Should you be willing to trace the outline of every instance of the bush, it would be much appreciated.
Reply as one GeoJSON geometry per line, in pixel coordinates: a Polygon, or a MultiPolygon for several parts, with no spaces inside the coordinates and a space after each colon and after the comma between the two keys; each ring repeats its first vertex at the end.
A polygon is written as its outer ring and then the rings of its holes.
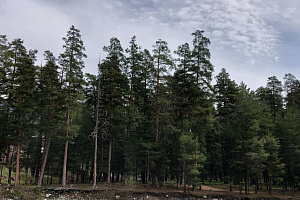
{"type": "Polygon", "coordinates": [[[18,190],[8,190],[4,192],[3,191],[2,196],[3,198],[7,198],[18,199],[23,199],[23,194],[18,190]]]}

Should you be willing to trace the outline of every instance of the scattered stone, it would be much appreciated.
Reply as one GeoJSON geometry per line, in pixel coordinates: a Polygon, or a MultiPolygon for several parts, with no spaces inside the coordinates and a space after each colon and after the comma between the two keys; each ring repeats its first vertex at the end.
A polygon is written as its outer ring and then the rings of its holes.
{"type": "Polygon", "coordinates": [[[50,194],[47,194],[45,195],[47,199],[48,198],[52,195],[50,194]]]}
{"type": "Polygon", "coordinates": [[[117,195],[115,197],[116,200],[119,199],[121,198],[119,197],[121,196],[117,195]]]}
{"type": "Polygon", "coordinates": [[[207,199],[207,196],[204,195],[203,198],[206,199],[207,199]]]}

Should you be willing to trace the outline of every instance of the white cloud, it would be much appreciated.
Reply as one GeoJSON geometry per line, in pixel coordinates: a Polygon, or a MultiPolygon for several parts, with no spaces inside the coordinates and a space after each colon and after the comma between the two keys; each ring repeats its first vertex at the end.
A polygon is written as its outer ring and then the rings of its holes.
{"type": "MultiPolygon", "coordinates": [[[[0,34],[7,34],[9,40],[16,38],[24,39],[26,48],[37,48],[42,56],[42,51],[49,49],[57,55],[62,51],[62,38],[72,24],[81,30],[82,37],[87,50],[86,71],[95,73],[99,55],[103,46],[108,45],[110,37],[118,37],[122,43],[123,47],[126,48],[131,37],[136,34],[138,44],[150,50],[157,39],[167,40],[169,47],[173,52],[179,44],[192,41],[191,33],[198,29],[205,31],[205,36],[209,37],[211,41],[212,62],[216,67],[216,71],[222,67],[230,68],[234,76],[250,75],[252,71],[256,73],[266,65],[277,65],[291,59],[285,57],[288,53],[277,52],[282,50],[283,40],[291,40],[284,37],[284,31],[293,31],[293,35],[299,35],[300,15],[298,11],[300,7],[300,0],[291,0],[289,4],[281,0],[272,0],[268,1],[258,0],[186,0],[182,1],[174,0],[153,0],[149,1],[133,0],[88,0],[84,1],[76,0],[71,1],[55,0],[46,1],[42,0],[0,0],[0,24],[4,32],[0,34]]],[[[290,46],[284,46],[286,51],[292,51],[290,46]]],[[[266,68],[265,73],[275,72],[266,68]]],[[[237,80],[243,80],[243,77],[238,77],[237,80]]],[[[289,42],[292,47],[294,42],[289,42]]],[[[256,80],[255,84],[259,84],[256,80]]]]}
{"type": "MultiPolygon", "coordinates": [[[[265,3],[265,1],[253,0],[243,0],[239,1],[235,0],[206,0],[200,2],[196,0],[192,1],[186,1],[180,6],[165,3],[169,1],[162,3],[156,2],[159,9],[150,9],[143,12],[144,17],[150,17],[149,16],[150,12],[152,17],[156,16],[156,19],[164,23],[169,23],[173,29],[181,29],[189,33],[201,28],[212,35],[207,35],[211,38],[212,42],[218,45],[226,45],[231,47],[238,51],[243,51],[248,56],[262,56],[271,57],[275,55],[280,42],[280,32],[271,24],[277,22],[281,17],[281,12],[280,7],[276,4],[265,3]],[[167,13],[163,6],[167,4],[170,8],[167,13]]],[[[289,8],[285,15],[285,19],[289,18],[295,13],[295,9],[289,8]]],[[[142,17],[140,19],[143,20],[145,19],[142,17]]]]}

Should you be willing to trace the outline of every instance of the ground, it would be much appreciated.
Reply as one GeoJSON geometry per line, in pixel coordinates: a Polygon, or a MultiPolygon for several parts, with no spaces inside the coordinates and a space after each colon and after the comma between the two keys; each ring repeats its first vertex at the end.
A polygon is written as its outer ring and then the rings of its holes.
{"type": "Polygon", "coordinates": [[[266,190],[262,191],[255,195],[253,189],[248,195],[244,194],[240,194],[237,186],[233,186],[233,192],[229,192],[229,186],[224,184],[218,185],[202,185],[201,190],[194,191],[189,187],[187,192],[183,193],[183,188],[176,188],[174,184],[168,184],[161,187],[153,187],[146,184],[134,184],[126,185],[118,183],[110,185],[102,184],[98,184],[95,190],[92,189],[92,184],[68,184],[66,190],[64,190],[58,185],[44,186],[40,189],[35,186],[26,186],[22,185],[17,188],[5,185],[0,186],[0,193],[7,195],[8,194],[20,194],[17,192],[21,191],[23,199],[47,199],[45,195],[50,194],[50,199],[115,199],[119,195],[121,199],[143,199],[147,196],[153,199],[169,199],[172,197],[176,199],[187,199],[187,197],[197,199],[205,199],[204,196],[208,199],[270,199],[300,199],[300,194],[298,193],[294,196],[289,195],[291,194],[282,195],[280,190],[275,189],[273,196],[269,195],[266,190]],[[60,195],[66,195],[63,197],[60,195]]]}

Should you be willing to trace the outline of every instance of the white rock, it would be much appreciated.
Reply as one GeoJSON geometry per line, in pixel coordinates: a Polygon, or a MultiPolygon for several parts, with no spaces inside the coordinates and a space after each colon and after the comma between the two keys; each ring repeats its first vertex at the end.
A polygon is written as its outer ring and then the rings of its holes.
{"type": "Polygon", "coordinates": [[[50,194],[47,194],[45,195],[47,199],[48,198],[52,195],[50,194]]]}
{"type": "Polygon", "coordinates": [[[121,196],[117,195],[116,194],[115,199],[120,199],[120,197],[121,196]]]}
{"type": "Polygon", "coordinates": [[[204,195],[203,198],[206,199],[208,197],[204,195]]]}

